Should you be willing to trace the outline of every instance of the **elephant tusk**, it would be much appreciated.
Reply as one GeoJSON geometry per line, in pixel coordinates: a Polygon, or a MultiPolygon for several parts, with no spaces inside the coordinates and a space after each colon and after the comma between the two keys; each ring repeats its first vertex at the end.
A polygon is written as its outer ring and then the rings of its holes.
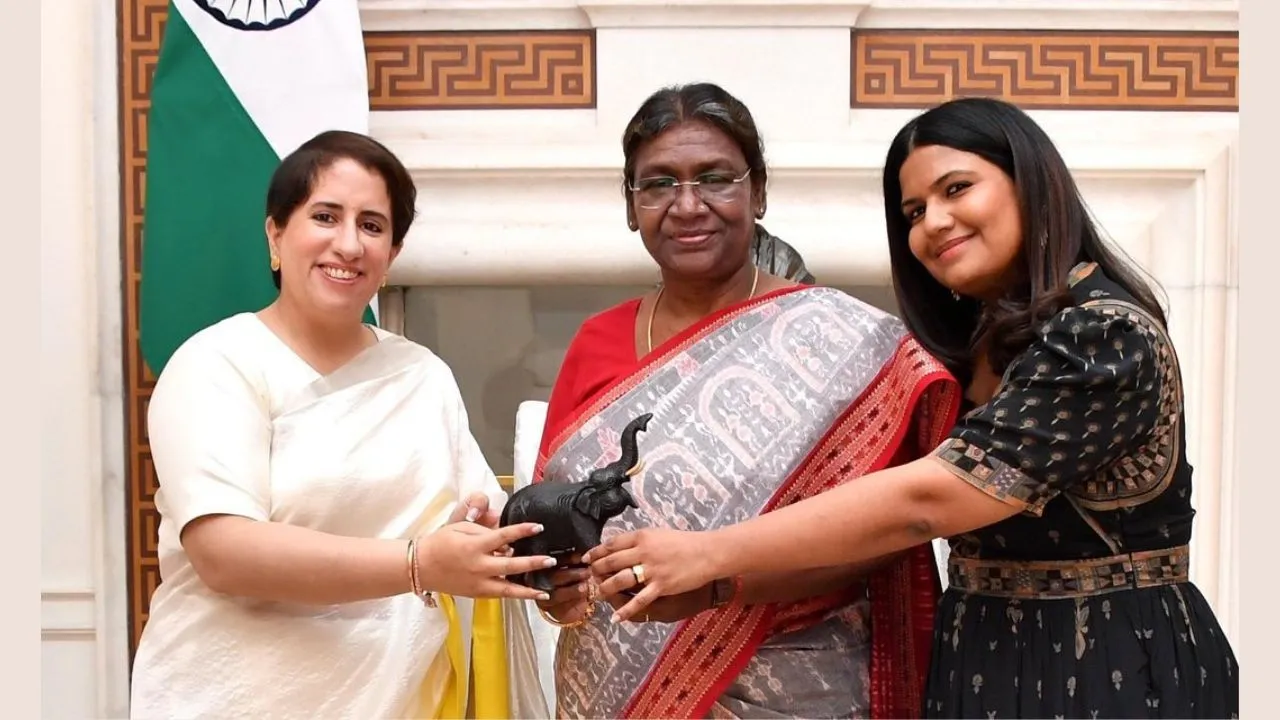
{"type": "Polygon", "coordinates": [[[629,477],[633,477],[639,474],[643,469],[645,464],[643,460],[639,460],[631,469],[627,470],[624,474],[629,477]]]}

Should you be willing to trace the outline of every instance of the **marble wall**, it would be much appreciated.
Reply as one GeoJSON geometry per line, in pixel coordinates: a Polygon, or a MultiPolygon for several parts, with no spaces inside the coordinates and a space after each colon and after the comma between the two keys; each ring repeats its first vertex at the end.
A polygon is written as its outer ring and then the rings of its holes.
{"type": "Polygon", "coordinates": [[[127,717],[128,664],[124,466],[124,422],[122,387],[119,232],[112,209],[118,201],[114,35],[115,12],[109,4],[72,0],[41,4],[41,212],[40,381],[43,395],[41,461],[41,612],[42,716],[48,718],[127,717]]]}

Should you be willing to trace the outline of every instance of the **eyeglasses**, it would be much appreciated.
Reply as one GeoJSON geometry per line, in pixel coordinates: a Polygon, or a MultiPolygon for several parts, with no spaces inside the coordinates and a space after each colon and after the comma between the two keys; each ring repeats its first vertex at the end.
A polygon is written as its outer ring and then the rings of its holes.
{"type": "Polygon", "coordinates": [[[633,184],[628,184],[628,188],[635,194],[641,208],[654,210],[666,208],[678,198],[681,186],[690,186],[704,204],[716,203],[725,204],[737,201],[740,196],[739,190],[743,181],[750,176],[749,169],[737,178],[725,173],[704,173],[693,180],[681,182],[672,177],[666,176],[644,178],[633,184]]]}

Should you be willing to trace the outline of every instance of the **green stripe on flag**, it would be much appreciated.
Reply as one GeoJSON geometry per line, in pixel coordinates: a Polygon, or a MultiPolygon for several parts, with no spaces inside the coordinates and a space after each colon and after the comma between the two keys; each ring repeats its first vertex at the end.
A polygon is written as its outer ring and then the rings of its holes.
{"type": "Polygon", "coordinates": [[[153,373],[158,374],[177,347],[201,329],[237,313],[258,310],[273,301],[277,293],[271,278],[264,226],[266,188],[279,159],[245,111],[181,15],[171,4],[154,79],[148,127],[143,243],[140,337],[143,355],[153,373]]]}

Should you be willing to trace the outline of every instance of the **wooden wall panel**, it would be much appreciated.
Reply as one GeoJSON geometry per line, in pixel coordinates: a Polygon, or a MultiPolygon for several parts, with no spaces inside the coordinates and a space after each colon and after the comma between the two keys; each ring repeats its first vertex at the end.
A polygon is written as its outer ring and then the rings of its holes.
{"type": "Polygon", "coordinates": [[[127,528],[130,648],[130,659],[146,620],[150,597],[160,580],[156,547],[159,518],[153,502],[156,483],[146,431],[146,409],[155,380],[143,362],[138,341],[143,207],[145,199],[147,120],[151,81],[158,56],[167,10],[167,0],[120,0],[118,4],[120,189],[120,235],[122,264],[123,350],[126,400],[127,528]]]}

